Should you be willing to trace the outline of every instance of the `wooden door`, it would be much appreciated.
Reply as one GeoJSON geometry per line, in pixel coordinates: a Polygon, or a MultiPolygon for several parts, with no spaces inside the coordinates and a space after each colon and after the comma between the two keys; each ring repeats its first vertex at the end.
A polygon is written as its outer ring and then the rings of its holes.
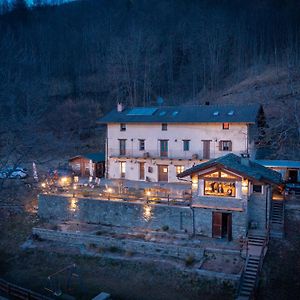
{"type": "Polygon", "coordinates": [[[212,237],[218,238],[222,238],[222,213],[218,212],[213,212],[212,215],[212,237]]]}
{"type": "Polygon", "coordinates": [[[140,180],[144,180],[145,178],[145,164],[144,162],[140,162],[139,165],[139,178],[140,180]]]}
{"type": "Polygon", "coordinates": [[[203,143],[203,159],[210,159],[210,140],[204,140],[202,141],[203,143]]]}
{"type": "Polygon", "coordinates": [[[158,181],[168,181],[168,165],[158,165],[158,181]]]}
{"type": "Polygon", "coordinates": [[[167,157],[168,155],[168,140],[160,140],[160,156],[163,157],[167,157]]]}

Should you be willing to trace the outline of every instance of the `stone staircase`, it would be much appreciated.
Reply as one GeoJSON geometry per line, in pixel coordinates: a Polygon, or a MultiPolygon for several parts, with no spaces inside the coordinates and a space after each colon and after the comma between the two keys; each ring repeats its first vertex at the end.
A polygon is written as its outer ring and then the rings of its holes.
{"type": "Polygon", "coordinates": [[[250,299],[255,288],[259,271],[260,260],[260,256],[253,255],[249,255],[247,259],[245,267],[241,284],[239,294],[238,300],[243,300],[250,299]]]}
{"type": "Polygon", "coordinates": [[[284,200],[272,200],[271,218],[270,227],[270,236],[273,238],[283,238],[284,236],[284,200]]]}
{"type": "Polygon", "coordinates": [[[264,232],[253,230],[248,232],[248,253],[242,277],[240,283],[239,291],[238,295],[237,300],[248,300],[252,298],[254,292],[257,285],[258,277],[262,264],[265,255],[267,250],[267,236],[264,232]]]}

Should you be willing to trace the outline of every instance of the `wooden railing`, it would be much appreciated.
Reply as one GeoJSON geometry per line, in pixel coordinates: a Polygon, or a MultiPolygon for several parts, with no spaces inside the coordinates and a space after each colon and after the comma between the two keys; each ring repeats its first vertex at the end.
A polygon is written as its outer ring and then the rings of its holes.
{"type": "Polygon", "coordinates": [[[42,295],[32,291],[8,282],[2,279],[0,279],[0,292],[2,292],[10,298],[14,299],[33,300],[53,300],[53,299],[42,295]]]}

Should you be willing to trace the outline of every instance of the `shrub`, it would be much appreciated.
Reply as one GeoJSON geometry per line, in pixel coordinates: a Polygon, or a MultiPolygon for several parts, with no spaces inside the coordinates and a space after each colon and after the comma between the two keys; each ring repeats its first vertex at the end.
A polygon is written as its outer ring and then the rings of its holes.
{"type": "Polygon", "coordinates": [[[110,248],[109,246],[109,251],[113,253],[115,253],[119,251],[119,248],[115,247],[116,246],[111,246],[110,248]]]}
{"type": "Polygon", "coordinates": [[[125,253],[125,256],[128,257],[132,257],[133,256],[133,252],[129,250],[128,249],[125,253]]]}
{"type": "Polygon", "coordinates": [[[162,225],[162,230],[164,231],[168,231],[169,230],[169,226],[168,225],[164,225],[163,227],[162,225]]]}
{"type": "Polygon", "coordinates": [[[193,255],[188,255],[185,260],[185,265],[187,266],[191,266],[195,261],[195,259],[193,255]]]}

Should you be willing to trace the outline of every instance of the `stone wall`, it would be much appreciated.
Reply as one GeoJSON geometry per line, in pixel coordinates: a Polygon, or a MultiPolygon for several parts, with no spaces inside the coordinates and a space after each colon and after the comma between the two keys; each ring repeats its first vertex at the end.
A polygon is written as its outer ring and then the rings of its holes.
{"type": "Polygon", "coordinates": [[[139,253],[144,255],[173,257],[175,258],[186,259],[190,256],[197,260],[201,260],[203,257],[204,249],[197,247],[190,247],[186,246],[147,241],[140,240],[126,239],[127,238],[121,239],[104,236],[103,237],[90,234],[73,232],[64,232],[40,228],[33,228],[32,233],[42,239],[70,244],[84,245],[88,246],[92,244],[100,248],[107,249],[114,248],[119,251],[126,251],[134,253],[139,253]]]}
{"type": "Polygon", "coordinates": [[[269,186],[265,185],[263,188],[263,193],[252,193],[249,200],[248,204],[249,222],[255,222],[257,225],[257,229],[264,230],[266,227],[266,221],[268,224],[269,220],[271,207],[271,200],[272,190],[269,186]]]}
{"type": "Polygon", "coordinates": [[[152,230],[161,229],[166,226],[171,230],[178,232],[185,231],[191,234],[193,229],[192,221],[192,213],[191,208],[171,205],[155,204],[146,204],[142,202],[128,202],[115,200],[111,201],[87,198],[75,198],[59,195],[39,194],[39,206],[38,213],[41,218],[59,220],[77,220],[82,222],[95,223],[118,226],[144,228],[148,228],[152,230]]]}
{"type": "MultiPolygon", "coordinates": [[[[41,194],[39,197],[39,208],[38,213],[41,218],[57,220],[69,220],[106,225],[141,228],[155,230],[168,226],[170,231],[179,232],[185,231],[190,234],[199,234],[210,237],[212,236],[212,212],[216,210],[194,207],[194,208],[170,205],[158,204],[147,204],[140,202],[111,201],[87,198],[74,198],[60,195],[60,196],[55,195],[41,194]]],[[[245,211],[240,212],[227,210],[232,213],[232,235],[233,239],[239,239],[240,236],[246,236],[247,218],[245,211]]]]}
{"type": "MultiPolygon", "coordinates": [[[[212,213],[217,210],[210,209],[198,208],[194,208],[195,232],[196,234],[200,234],[206,236],[212,237],[212,213]]],[[[223,211],[232,214],[232,240],[238,240],[242,236],[246,237],[247,229],[247,215],[245,211],[223,211]]]]}

